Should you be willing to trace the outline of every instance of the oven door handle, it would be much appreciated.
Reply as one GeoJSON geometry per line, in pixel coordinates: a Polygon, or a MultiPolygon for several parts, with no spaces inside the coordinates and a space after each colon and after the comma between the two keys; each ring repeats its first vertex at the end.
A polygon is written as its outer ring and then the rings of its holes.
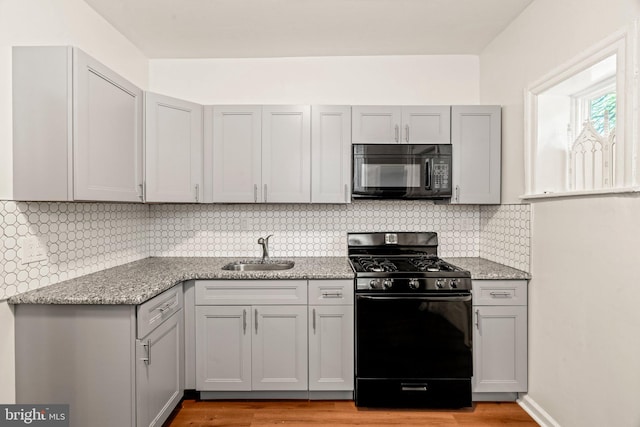
{"type": "Polygon", "coordinates": [[[424,301],[451,302],[461,302],[472,301],[472,295],[448,296],[439,297],[413,296],[377,296],[357,295],[356,297],[357,299],[378,300],[408,300],[417,301],[415,300],[424,301]]]}

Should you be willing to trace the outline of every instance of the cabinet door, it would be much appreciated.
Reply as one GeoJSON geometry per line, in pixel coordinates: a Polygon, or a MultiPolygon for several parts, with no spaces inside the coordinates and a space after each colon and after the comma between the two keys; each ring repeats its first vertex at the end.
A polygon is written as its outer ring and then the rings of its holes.
{"type": "Polygon", "coordinates": [[[252,374],[253,378],[252,385],[252,390],[308,390],[307,329],[307,306],[253,306],[252,374]]]}
{"type": "Polygon", "coordinates": [[[311,148],[312,152],[311,159],[312,182],[311,203],[347,203],[351,201],[350,193],[351,171],[351,108],[347,106],[312,106],[311,131],[312,129],[311,148]]]}
{"type": "Polygon", "coordinates": [[[262,135],[261,131],[262,119],[261,106],[214,106],[208,120],[212,121],[213,146],[212,151],[213,187],[213,202],[254,203],[262,200],[262,191],[261,164],[262,160],[261,143],[262,135]]]}
{"type": "Polygon", "coordinates": [[[451,135],[450,106],[408,106],[402,108],[402,143],[428,143],[432,144],[443,143],[447,144],[451,142],[451,135]]]}
{"type": "Polygon", "coordinates": [[[251,330],[251,311],[249,306],[196,306],[196,389],[202,391],[251,391],[251,330]]]}
{"type": "Polygon", "coordinates": [[[264,106],[263,110],[262,137],[262,178],[263,188],[262,201],[271,203],[290,202],[310,202],[311,155],[310,132],[310,106],[264,106]]]}
{"type": "Polygon", "coordinates": [[[310,306],[309,311],[309,390],[353,390],[354,372],[354,335],[353,306],[310,306]]]}
{"type": "Polygon", "coordinates": [[[142,91],[132,84],[83,52],[74,48],[74,200],[116,201],[142,201],[142,91]]]}
{"type": "Polygon", "coordinates": [[[522,392],[527,391],[527,306],[474,306],[475,321],[473,342],[474,350],[474,365],[473,392],[522,392]]]}
{"type": "Polygon", "coordinates": [[[184,375],[183,352],[184,348],[183,325],[183,313],[181,309],[143,339],[137,340],[136,351],[136,408],[137,426],[161,426],[182,398],[184,387],[184,375]]]}
{"type": "Polygon", "coordinates": [[[203,159],[202,114],[202,106],[181,100],[152,93],[145,93],[145,200],[151,202],[197,202],[202,200],[202,165],[203,159]]]}
{"type": "Polygon", "coordinates": [[[402,111],[401,107],[391,106],[354,106],[352,109],[352,143],[396,143],[400,142],[402,111]]]}
{"type": "Polygon", "coordinates": [[[453,175],[454,195],[450,203],[467,204],[499,204],[501,193],[501,112],[500,106],[453,106],[452,111],[452,128],[451,133],[453,165],[453,175]]]}

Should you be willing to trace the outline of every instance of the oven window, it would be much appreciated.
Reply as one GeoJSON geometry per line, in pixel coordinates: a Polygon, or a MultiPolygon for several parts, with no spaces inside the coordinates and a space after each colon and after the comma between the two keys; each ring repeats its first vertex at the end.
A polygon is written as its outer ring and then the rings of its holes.
{"type": "Polygon", "coordinates": [[[358,295],[356,299],[356,377],[363,378],[468,378],[472,376],[472,338],[471,301],[440,301],[435,298],[378,298],[358,295]]]}
{"type": "Polygon", "coordinates": [[[419,164],[382,164],[362,163],[360,176],[362,187],[377,188],[416,188],[421,187],[421,182],[420,178],[421,168],[419,164]]]}

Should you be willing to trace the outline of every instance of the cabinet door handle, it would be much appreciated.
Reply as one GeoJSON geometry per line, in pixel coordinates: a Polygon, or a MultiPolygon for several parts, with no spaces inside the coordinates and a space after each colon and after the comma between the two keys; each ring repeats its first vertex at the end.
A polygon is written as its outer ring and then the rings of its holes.
{"type": "Polygon", "coordinates": [[[460,198],[460,189],[459,185],[456,185],[455,192],[456,193],[455,198],[456,202],[459,202],[460,198]]]}
{"type": "Polygon", "coordinates": [[[348,194],[348,185],[346,184],[344,184],[344,196],[345,202],[349,203],[348,194]]]}
{"type": "Polygon", "coordinates": [[[247,310],[245,309],[243,309],[243,334],[246,335],[247,321],[247,317],[246,319],[247,314],[247,310]]]}
{"type": "Polygon", "coordinates": [[[199,202],[199,184],[195,184],[195,201],[198,202],[199,202]]]}
{"type": "Polygon", "coordinates": [[[257,184],[254,184],[254,203],[257,203],[258,199],[258,195],[257,194],[258,188],[257,184]]]}
{"type": "Polygon", "coordinates": [[[475,312],[475,324],[478,330],[479,330],[479,309],[476,309],[475,312]]]}
{"type": "Polygon", "coordinates": [[[396,124],[395,127],[395,142],[399,142],[399,125],[396,124]]]}
{"type": "Polygon", "coordinates": [[[140,189],[140,194],[139,196],[141,201],[144,201],[144,194],[145,192],[144,187],[145,187],[144,183],[138,185],[140,189]]]}
{"type": "Polygon", "coordinates": [[[148,342],[142,344],[147,354],[147,357],[143,357],[141,360],[147,365],[150,365],[151,363],[151,341],[150,339],[146,341],[148,342]]]}
{"type": "Polygon", "coordinates": [[[507,298],[511,297],[511,293],[507,292],[499,292],[493,291],[489,293],[492,297],[507,298]]]}
{"type": "Polygon", "coordinates": [[[326,291],[321,293],[322,298],[342,298],[343,295],[342,292],[338,291],[334,292],[328,292],[326,291]]]}
{"type": "Polygon", "coordinates": [[[258,331],[258,311],[256,308],[254,311],[254,315],[255,319],[254,321],[255,325],[255,332],[257,335],[258,331]]]}
{"type": "Polygon", "coordinates": [[[264,184],[264,202],[267,203],[267,184],[264,184]]]}
{"type": "Polygon", "coordinates": [[[409,125],[407,125],[409,124],[405,125],[405,141],[408,143],[410,139],[409,134],[409,125]]]}
{"type": "Polygon", "coordinates": [[[316,310],[315,307],[312,311],[312,322],[314,336],[316,333],[316,310]]]}

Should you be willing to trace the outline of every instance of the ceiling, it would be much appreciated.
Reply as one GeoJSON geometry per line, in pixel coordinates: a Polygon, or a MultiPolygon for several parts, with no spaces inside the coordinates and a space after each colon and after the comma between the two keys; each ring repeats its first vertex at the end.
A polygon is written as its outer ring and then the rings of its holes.
{"type": "Polygon", "coordinates": [[[534,0],[84,0],[150,58],[216,58],[375,55],[461,54],[477,54],[534,0]]]}

